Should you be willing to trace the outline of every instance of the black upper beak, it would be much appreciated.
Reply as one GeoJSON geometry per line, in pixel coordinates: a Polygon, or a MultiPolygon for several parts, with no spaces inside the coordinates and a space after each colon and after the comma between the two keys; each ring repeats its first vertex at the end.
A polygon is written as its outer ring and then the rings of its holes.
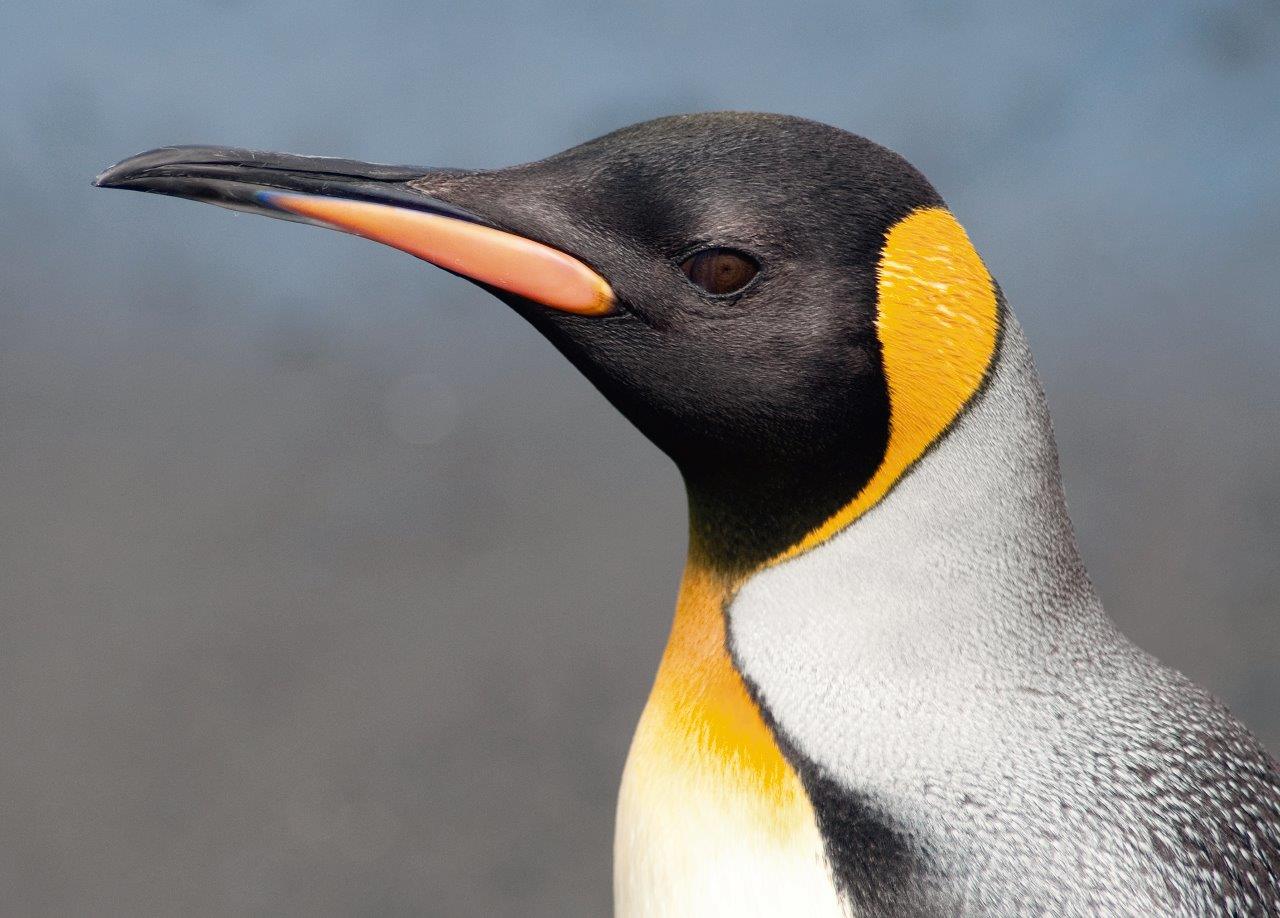
{"type": "Polygon", "coordinates": [[[366,201],[433,213],[487,225],[488,221],[466,210],[413,190],[407,183],[435,176],[455,175],[462,170],[439,169],[366,163],[354,160],[255,151],[226,147],[188,145],[158,148],[130,157],[106,169],[93,180],[96,187],[129,189],[180,197],[299,222],[314,222],[263,204],[261,191],[274,190],[366,201]]]}

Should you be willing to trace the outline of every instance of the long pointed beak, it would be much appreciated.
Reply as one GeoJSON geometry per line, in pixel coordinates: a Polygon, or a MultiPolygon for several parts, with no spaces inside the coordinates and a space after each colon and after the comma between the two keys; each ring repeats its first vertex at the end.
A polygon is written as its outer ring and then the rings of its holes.
{"type": "Polygon", "coordinates": [[[392,246],[459,275],[555,309],[584,316],[604,316],[614,312],[614,296],[608,283],[580,259],[540,242],[505,230],[471,212],[414,190],[409,183],[429,175],[447,175],[447,170],[368,164],[354,161],[213,147],[164,147],[124,160],[101,173],[93,183],[100,187],[122,188],[188,198],[235,209],[344,231],[392,246]]]}

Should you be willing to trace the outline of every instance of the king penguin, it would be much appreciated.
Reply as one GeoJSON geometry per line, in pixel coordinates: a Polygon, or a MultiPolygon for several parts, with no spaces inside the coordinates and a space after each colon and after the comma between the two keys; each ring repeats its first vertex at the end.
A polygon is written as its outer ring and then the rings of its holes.
{"type": "Polygon", "coordinates": [[[1129,642],[1109,620],[1083,567],[1066,509],[1046,404],[1024,335],[974,246],[931,184],[899,155],[843,130],[788,116],[718,113],[663,118],[624,129],[535,163],[488,171],[413,168],[213,147],[169,147],[132,157],[98,176],[97,185],[163,193],[350,232],[399,248],[484,286],[529,321],[680,468],[689,500],[689,551],[672,629],[625,765],[616,817],[614,895],[617,916],[1172,916],[1280,914],[1280,779],[1275,762],[1218,701],[1129,642]]]}

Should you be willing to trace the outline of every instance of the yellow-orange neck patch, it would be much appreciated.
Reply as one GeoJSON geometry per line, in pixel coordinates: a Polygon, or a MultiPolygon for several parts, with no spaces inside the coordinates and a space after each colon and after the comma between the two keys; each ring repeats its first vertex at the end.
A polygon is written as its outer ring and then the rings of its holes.
{"type": "MultiPolygon", "coordinates": [[[[725,608],[740,582],[693,560],[685,568],[672,629],[655,682],[633,744],[628,769],[675,771],[684,775],[680,780],[717,788],[717,795],[742,815],[752,814],[755,824],[773,835],[783,835],[812,826],[812,814],[799,778],[782,754],[727,650],[725,608]]],[[[647,782],[642,774],[631,778],[647,782]]]]}

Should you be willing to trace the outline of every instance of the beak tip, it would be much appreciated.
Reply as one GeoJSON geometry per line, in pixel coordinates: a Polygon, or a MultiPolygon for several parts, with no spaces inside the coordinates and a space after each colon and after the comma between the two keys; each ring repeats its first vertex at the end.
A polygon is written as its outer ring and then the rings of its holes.
{"type": "Polygon", "coordinates": [[[93,180],[93,187],[118,188],[130,188],[133,181],[159,170],[179,168],[186,164],[214,163],[250,155],[245,150],[186,145],[160,147],[142,152],[119,161],[100,172],[93,180]]]}
{"type": "Polygon", "coordinates": [[[92,179],[92,187],[104,187],[109,188],[115,186],[122,170],[120,168],[124,161],[114,164],[101,171],[92,179]]]}
{"type": "Polygon", "coordinates": [[[105,169],[95,176],[92,183],[94,187],[113,188],[126,187],[129,180],[143,173],[154,161],[159,150],[153,150],[118,161],[105,169]]]}

